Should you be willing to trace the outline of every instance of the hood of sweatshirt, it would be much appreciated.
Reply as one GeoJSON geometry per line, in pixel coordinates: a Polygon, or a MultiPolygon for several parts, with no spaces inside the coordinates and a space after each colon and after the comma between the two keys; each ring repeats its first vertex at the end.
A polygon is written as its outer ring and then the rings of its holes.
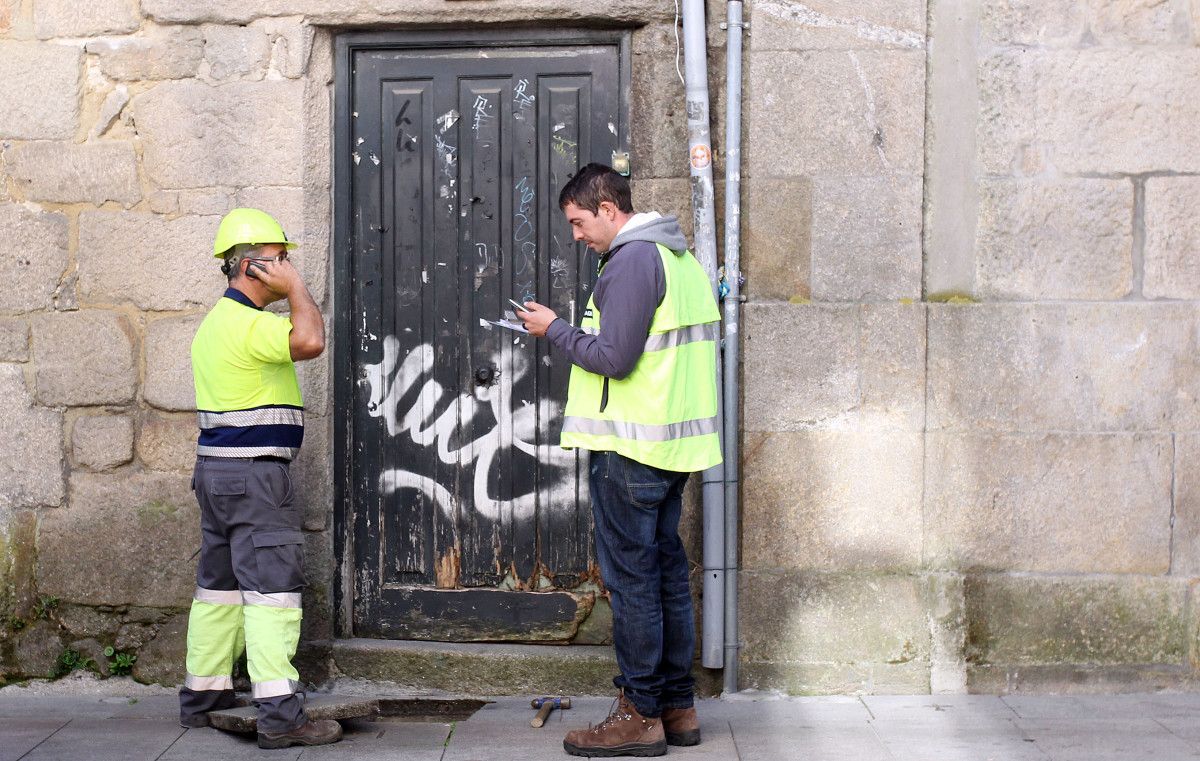
{"type": "Polygon", "coordinates": [[[654,213],[635,214],[613,240],[609,248],[610,252],[625,244],[636,241],[644,241],[664,245],[679,256],[689,247],[675,216],[662,216],[654,213]]]}

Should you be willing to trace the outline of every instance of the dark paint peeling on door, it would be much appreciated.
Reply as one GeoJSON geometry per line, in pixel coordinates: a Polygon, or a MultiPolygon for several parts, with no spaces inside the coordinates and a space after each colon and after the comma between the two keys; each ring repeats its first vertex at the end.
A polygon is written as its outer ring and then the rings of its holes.
{"type": "Polygon", "coordinates": [[[538,300],[574,322],[594,280],[594,258],[575,242],[557,207],[557,191],[583,163],[608,160],[619,145],[615,124],[623,124],[623,41],[609,43],[352,50],[350,156],[343,157],[349,182],[349,357],[352,381],[343,392],[348,451],[344,507],[353,526],[354,632],[361,636],[431,639],[568,640],[591,609],[597,589],[584,456],[557,447],[569,365],[549,353],[548,344],[487,324],[512,309],[507,299],[538,300]]]}

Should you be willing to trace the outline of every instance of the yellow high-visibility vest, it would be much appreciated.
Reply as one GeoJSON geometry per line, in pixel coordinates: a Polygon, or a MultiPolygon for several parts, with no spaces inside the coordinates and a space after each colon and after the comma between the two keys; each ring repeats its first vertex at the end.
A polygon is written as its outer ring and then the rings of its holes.
{"type": "Polygon", "coordinates": [[[197,451],[200,455],[220,457],[247,457],[270,456],[291,460],[297,455],[303,439],[303,402],[289,346],[289,338],[292,327],[289,319],[259,309],[242,293],[231,287],[203,320],[191,345],[191,351],[200,433],[197,451]]]}
{"type": "MultiPolygon", "coordinates": [[[[689,251],[679,255],[659,243],[658,250],[663,265],[666,284],[665,295],[653,318],[643,352],[632,372],[623,379],[610,379],[573,365],[570,377],[561,446],[596,451],[613,451],[646,465],[677,472],[698,472],[722,462],[717,411],[716,366],[716,341],[720,315],[707,274],[689,251]]],[[[599,333],[601,314],[591,297],[580,326],[585,332],[599,333]]]]}

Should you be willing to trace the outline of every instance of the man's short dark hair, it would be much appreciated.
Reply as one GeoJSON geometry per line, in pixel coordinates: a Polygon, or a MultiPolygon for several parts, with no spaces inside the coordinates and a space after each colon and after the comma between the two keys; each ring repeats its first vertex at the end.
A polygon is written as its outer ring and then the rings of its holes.
{"type": "Polygon", "coordinates": [[[585,166],[563,187],[559,197],[559,207],[564,210],[566,205],[571,204],[597,215],[601,203],[607,201],[616,206],[619,211],[629,214],[633,212],[630,186],[628,180],[610,167],[599,163],[590,163],[585,166]]]}

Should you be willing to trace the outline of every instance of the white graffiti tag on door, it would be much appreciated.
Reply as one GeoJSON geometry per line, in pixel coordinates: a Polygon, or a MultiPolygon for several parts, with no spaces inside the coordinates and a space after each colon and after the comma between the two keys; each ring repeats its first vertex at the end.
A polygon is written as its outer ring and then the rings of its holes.
{"type": "MultiPolygon", "coordinates": [[[[409,351],[401,361],[399,340],[392,335],[384,338],[382,362],[365,366],[365,383],[370,387],[368,415],[382,418],[390,436],[408,435],[415,444],[426,449],[434,447],[441,463],[473,469],[473,508],[484,517],[498,522],[507,512],[515,519],[533,518],[539,497],[536,490],[501,500],[490,495],[488,476],[499,451],[511,440],[512,447],[562,472],[556,481],[543,485],[543,504],[552,509],[568,509],[575,492],[570,479],[574,469],[574,454],[554,445],[533,445],[538,422],[559,419],[562,406],[546,399],[512,405],[512,386],[530,371],[530,363],[524,355],[513,351],[505,364],[498,353],[490,359],[499,370],[499,382],[490,386],[476,386],[475,393],[453,396],[430,375],[434,365],[434,348],[425,343],[409,351]],[[469,422],[489,408],[493,422],[484,434],[454,449],[454,438],[462,423],[469,422]],[[420,384],[419,391],[403,410],[400,402],[420,384]]],[[[449,521],[455,518],[455,503],[451,491],[434,479],[399,467],[382,471],[378,485],[385,496],[405,487],[423,492],[449,521]]]]}

